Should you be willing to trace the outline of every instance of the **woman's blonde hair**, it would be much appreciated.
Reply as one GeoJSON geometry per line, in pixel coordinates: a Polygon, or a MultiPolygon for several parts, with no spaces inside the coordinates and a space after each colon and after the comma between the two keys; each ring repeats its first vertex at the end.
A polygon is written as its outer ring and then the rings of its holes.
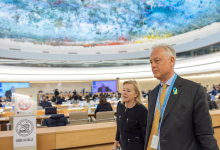
{"type": "MultiPolygon", "coordinates": [[[[134,80],[127,80],[129,81],[125,81],[123,84],[123,86],[126,84],[130,84],[134,86],[135,93],[137,93],[137,96],[133,99],[135,100],[137,104],[142,104],[141,97],[142,99],[142,93],[141,93],[139,84],[134,80]]],[[[124,104],[123,97],[121,103],[124,104]]]]}

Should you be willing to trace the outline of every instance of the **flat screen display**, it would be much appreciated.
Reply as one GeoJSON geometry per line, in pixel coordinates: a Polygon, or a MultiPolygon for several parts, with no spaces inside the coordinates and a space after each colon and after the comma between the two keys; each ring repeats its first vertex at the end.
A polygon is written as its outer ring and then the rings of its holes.
{"type": "Polygon", "coordinates": [[[21,88],[30,87],[29,82],[4,82],[0,84],[2,90],[1,91],[0,96],[5,97],[12,96],[12,93],[14,93],[16,88],[21,88]]]}
{"type": "Polygon", "coordinates": [[[116,80],[112,80],[108,81],[93,81],[93,93],[98,93],[113,92],[117,92],[117,84],[116,80]]]}

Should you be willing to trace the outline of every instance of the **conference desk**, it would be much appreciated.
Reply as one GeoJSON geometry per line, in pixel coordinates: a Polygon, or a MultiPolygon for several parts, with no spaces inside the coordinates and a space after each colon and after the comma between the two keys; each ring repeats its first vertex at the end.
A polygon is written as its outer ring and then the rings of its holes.
{"type": "MultiPolygon", "coordinates": [[[[81,111],[84,112],[88,112],[88,107],[77,107],[75,108],[69,108],[59,109],[57,110],[57,114],[64,114],[65,117],[69,118],[69,114],[72,112],[77,112],[81,111]]],[[[2,117],[0,119],[0,131],[2,130],[6,130],[6,122],[7,124],[9,120],[9,116],[14,116],[14,112],[12,111],[8,112],[6,112],[0,113],[2,117]]],[[[51,116],[45,116],[45,110],[37,110],[37,112],[36,119],[38,124],[42,124],[42,121],[45,119],[47,119],[51,116]]],[[[95,107],[92,107],[91,109],[91,113],[88,113],[88,117],[95,116],[94,110],[95,112],[95,107]]],[[[112,107],[116,114],[116,109],[117,105],[112,105],[112,107]]]]}
{"type": "MultiPolygon", "coordinates": [[[[116,123],[114,122],[109,122],[107,123],[90,124],[82,125],[77,125],[60,127],[42,128],[37,128],[36,132],[37,134],[37,150],[41,150],[58,149],[70,148],[73,150],[99,150],[110,149],[112,148],[115,137],[116,131],[116,123]],[[85,147],[85,146],[89,146],[90,147],[85,147]]],[[[1,150],[13,150],[13,131],[0,131],[0,140],[1,150]]]]}
{"type": "MultiPolygon", "coordinates": [[[[101,123],[81,125],[75,125],[62,127],[44,128],[37,128],[37,149],[39,150],[58,149],[70,148],[73,150],[98,150],[111,149],[115,138],[116,128],[116,123],[114,122],[110,122],[106,123],[101,123]],[[85,147],[88,146],[90,147],[85,147]]],[[[0,131],[0,140],[1,150],[12,150],[13,148],[13,131],[0,131]]],[[[220,110],[214,110],[209,112],[212,118],[212,121],[215,133],[214,135],[217,140],[219,146],[220,148],[220,110]]]]}

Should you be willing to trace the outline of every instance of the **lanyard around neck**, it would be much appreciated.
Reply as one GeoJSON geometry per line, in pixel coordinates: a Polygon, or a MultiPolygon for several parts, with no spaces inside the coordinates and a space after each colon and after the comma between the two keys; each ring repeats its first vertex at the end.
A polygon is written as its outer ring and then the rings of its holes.
{"type": "Polygon", "coordinates": [[[159,131],[161,126],[163,116],[165,109],[166,106],[170,95],[172,89],[177,77],[177,76],[176,72],[172,81],[168,91],[167,90],[166,96],[164,102],[162,106],[162,111],[160,107],[161,107],[160,104],[160,96],[159,94],[159,98],[157,106],[159,110],[160,113],[160,117],[158,129],[159,131]]]}

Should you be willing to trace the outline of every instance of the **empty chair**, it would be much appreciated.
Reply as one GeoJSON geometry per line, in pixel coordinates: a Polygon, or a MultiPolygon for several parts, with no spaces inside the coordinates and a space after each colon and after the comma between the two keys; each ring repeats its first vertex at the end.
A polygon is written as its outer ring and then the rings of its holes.
{"type": "Polygon", "coordinates": [[[116,119],[116,117],[114,115],[114,111],[108,111],[104,112],[97,112],[96,114],[96,118],[92,117],[92,119],[94,123],[99,122],[97,123],[104,122],[109,122],[117,120],[116,119]]]}
{"type": "Polygon", "coordinates": [[[41,106],[37,106],[37,110],[43,110],[43,107],[41,106]]]}
{"type": "Polygon", "coordinates": [[[69,123],[73,125],[86,124],[90,123],[90,119],[92,118],[88,117],[88,112],[70,112],[69,117],[69,123]]]}
{"type": "Polygon", "coordinates": [[[218,107],[215,101],[210,101],[208,102],[209,108],[209,110],[218,109],[218,107]]]}
{"type": "Polygon", "coordinates": [[[47,119],[44,120],[42,124],[42,126],[52,127],[61,126],[66,126],[68,123],[69,125],[69,123],[66,117],[64,117],[64,114],[54,114],[56,115],[51,115],[51,117],[47,119]]]}
{"type": "Polygon", "coordinates": [[[57,114],[57,107],[45,107],[45,115],[48,115],[57,114]]]}

